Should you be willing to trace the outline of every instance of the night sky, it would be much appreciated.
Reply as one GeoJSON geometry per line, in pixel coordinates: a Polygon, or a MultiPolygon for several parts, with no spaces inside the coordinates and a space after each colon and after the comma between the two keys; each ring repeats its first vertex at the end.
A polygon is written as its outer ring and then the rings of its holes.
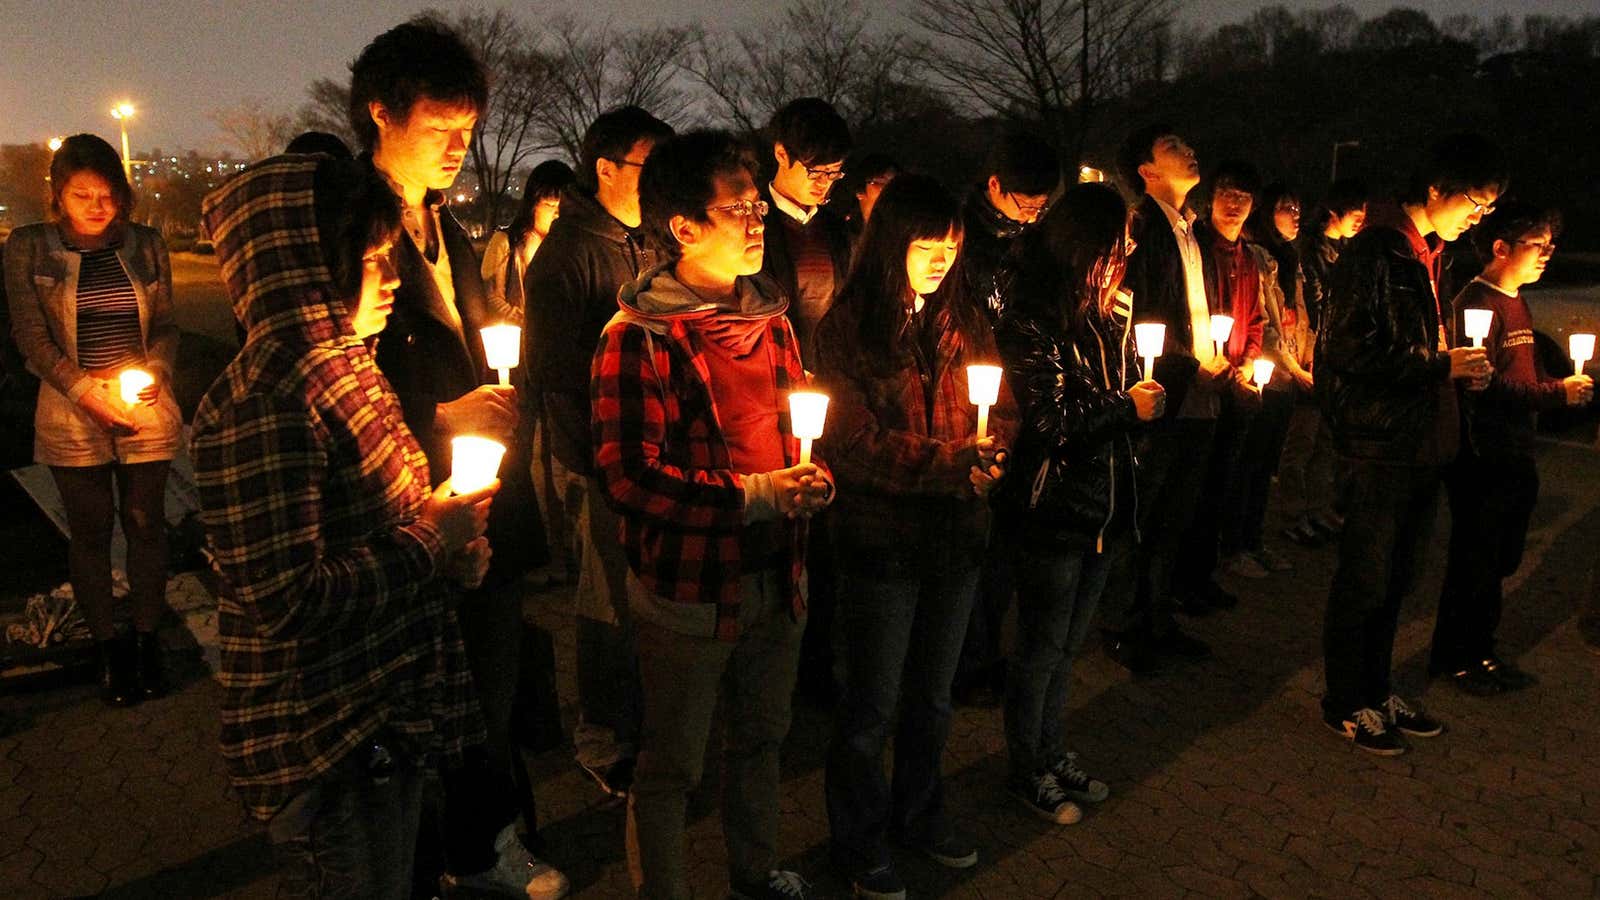
{"type": "MultiPolygon", "coordinates": [[[[139,109],[129,132],[135,153],[152,149],[226,149],[207,113],[254,96],[288,112],[303,102],[305,87],[316,77],[345,77],[348,63],[370,38],[427,6],[492,8],[496,4],[378,0],[332,3],[240,2],[236,0],[145,0],[141,2],[0,0],[0,22],[5,22],[0,52],[0,143],[41,142],[52,136],[90,130],[116,141],[116,124],[107,113],[115,101],[127,99],[139,109]]],[[[727,28],[757,28],[782,5],[756,0],[717,2],[685,0],[583,0],[584,18],[598,22],[683,22],[697,17],[727,28]]],[[[1463,11],[1487,18],[1500,13],[1570,15],[1600,14],[1600,0],[1438,0],[1413,3],[1438,19],[1463,11]]],[[[1222,0],[1182,0],[1182,18],[1194,24],[1216,24],[1239,19],[1261,4],[1222,0]]],[[[902,21],[894,11],[912,4],[913,0],[867,0],[887,26],[902,21]]],[[[1364,18],[1397,5],[1391,0],[1347,0],[1364,18]]],[[[1324,0],[1284,0],[1291,9],[1326,7],[1324,0]]],[[[562,8],[548,4],[506,3],[507,8],[530,11],[562,8]]]]}

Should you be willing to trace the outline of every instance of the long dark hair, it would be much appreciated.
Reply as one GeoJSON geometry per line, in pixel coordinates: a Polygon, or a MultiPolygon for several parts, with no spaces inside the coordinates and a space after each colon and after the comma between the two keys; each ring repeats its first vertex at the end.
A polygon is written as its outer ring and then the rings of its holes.
{"type": "MultiPolygon", "coordinates": [[[[917,240],[942,240],[953,232],[959,241],[965,236],[959,201],[936,180],[924,175],[905,174],[894,179],[882,192],[864,231],[849,272],[836,297],[835,309],[851,312],[859,323],[861,348],[875,362],[887,369],[901,365],[908,349],[901,343],[906,305],[913,299],[906,269],[907,248],[917,240]]],[[[925,313],[954,318],[958,333],[972,327],[986,327],[978,311],[966,295],[961,270],[962,262],[960,252],[936,292],[925,297],[925,313]]]]}
{"type": "Polygon", "coordinates": [[[570,166],[558,160],[548,160],[534,167],[527,178],[517,210],[508,228],[508,234],[513,247],[520,247],[533,227],[536,209],[539,203],[548,199],[559,198],[563,190],[575,180],[575,174],[570,166]]]}
{"type": "Polygon", "coordinates": [[[57,219],[61,218],[61,196],[67,182],[74,175],[81,172],[89,172],[99,176],[107,182],[117,206],[115,220],[118,226],[128,221],[135,200],[118,152],[105,140],[93,134],[81,133],[65,138],[52,157],[50,165],[51,199],[51,212],[57,219]]]}
{"type": "Polygon", "coordinates": [[[1023,234],[1011,261],[1014,271],[1013,294],[1007,304],[1016,314],[1058,323],[1069,328],[1078,324],[1099,299],[1101,281],[1111,267],[1125,266],[1127,206],[1118,192],[1106,184],[1088,183],[1070,187],[1034,228],[1023,234]]]}

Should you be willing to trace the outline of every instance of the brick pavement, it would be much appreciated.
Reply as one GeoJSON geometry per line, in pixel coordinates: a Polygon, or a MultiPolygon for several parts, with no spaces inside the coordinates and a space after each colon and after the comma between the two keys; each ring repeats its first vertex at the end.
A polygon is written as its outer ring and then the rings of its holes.
{"type": "MultiPolygon", "coordinates": [[[[1344,897],[1584,897],[1600,893],[1600,658],[1585,652],[1570,625],[1596,564],[1591,538],[1600,526],[1592,451],[1550,446],[1543,450],[1546,490],[1529,559],[1509,599],[1502,644],[1544,683],[1523,696],[1484,702],[1436,687],[1424,699],[1450,730],[1392,761],[1360,754],[1319,725],[1321,610],[1332,552],[1288,549],[1297,571],[1258,583],[1243,583],[1240,608],[1189,623],[1218,649],[1216,661],[1135,681],[1095,651],[1080,666],[1069,724],[1085,765],[1110,783],[1113,797],[1074,827],[1060,828],[1032,818],[1001,794],[1004,748],[999,711],[961,710],[955,722],[947,761],[949,806],[982,846],[980,866],[959,874],[901,856],[913,896],[1012,898],[1097,896],[1344,897]]],[[[228,793],[214,744],[217,688],[197,671],[173,697],[128,710],[104,709],[89,688],[70,688],[6,699],[25,718],[20,732],[0,740],[0,897],[269,897],[275,884],[267,848],[228,793]]],[[[548,855],[573,878],[579,898],[623,897],[628,894],[620,806],[602,801],[561,750],[532,759],[548,855]]],[[[827,873],[820,765],[829,723],[826,713],[801,707],[785,755],[783,846],[826,896],[846,896],[849,889],[827,873]]],[[[696,800],[689,835],[697,896],[719,897],[726,886],[713,768],[696,800]]],[[[1438,577],[1437,565],[1405,615],[1397,653],[1401,684],[1419,691],[1438,577]]],[[[554,633],[565,720],[572,724],[572,634],[563,593],[531,597],[527,614],[554,633]]]]}

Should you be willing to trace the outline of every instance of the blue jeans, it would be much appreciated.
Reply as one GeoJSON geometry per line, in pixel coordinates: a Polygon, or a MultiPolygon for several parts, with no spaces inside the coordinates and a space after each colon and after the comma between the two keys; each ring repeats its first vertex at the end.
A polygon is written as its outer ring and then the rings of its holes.
{"type": "Polygon", "coordinates": [[[1073,664],[1088,633],[1110,572],[1128,548],[1126,540],[1109,541],[1103,555],[1089,550],[1019,550],[1017,567],[1018,601],[1017,647],[1008,671],[1004,716],[1011,777],[1019,780],[1032,775],[1066,753],[1063,724],[1073,664]]]}
{"type": "Polygon", "coordinates": [[[911,841],[937,839],[946,826],[943,817],[941,763],[952,715],[950,693],[974,597],[980,561],[947,546],[931,547],[920,573],[892,576],[859,574],[845,566],[840,573],[839,614],[844,618],[850,656],[847,685],[839,707],[826,766],[825,790],[834,859],[848,868],[870,868],[888,861],[886,841],[890,829],[911,841]],[[883,773],[883,752],[891,733],[895,736],[892,786],[883,773]]]}

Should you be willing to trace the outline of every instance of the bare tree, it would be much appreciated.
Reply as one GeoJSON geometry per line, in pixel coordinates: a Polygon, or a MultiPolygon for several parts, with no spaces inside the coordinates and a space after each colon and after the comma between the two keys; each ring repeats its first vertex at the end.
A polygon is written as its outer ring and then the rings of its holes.
{"type": "Polygon", "coordinates": [[[573,161],[578,160],[582,137],[591,122],[603,111],[622,105],[640,106],[665,122],[680,119],[690,107],[691,95],[678,83],[679,62],[696,36],[694,29],[682,27],[653,27],[622,31],[608,25],[592,26],[566,16],[553,21],[537,48],[551,64],[538,124],[543,144],[561,147],[573,161]]]}
{"type": "Polygon", "coordinates": [[[229,145],[238,151],[245,160],[253,162],[278,153],[294,134],[294,118],[287,113],[267,108],[265,102],[258,98],[246,98],[234,106],[212,111],[208,117],[219,129],[229,145]]]}
{"type": "Polygon", "coordinates": [[[1052,131],[1060,148],[1076,157],[1082,146],[1097,103],[1133,81],[1164,73],[1149,71],[1152,60],[1164,62],[1162,53],[1151,53],[1155,44],[1165,45],[1170,39],[1165,22],[1174,5],[1173,0],[918,0],[911,19],[932,37],[927,60],[932,71],[959,94],[992,113],[1041,121],[1052,131]],[[1130,73],[1130,63],[1137,61],[1141,73],[1130,73]]]}
{"type": "Polygon", "coordinates": [[[295,130],[299,132],[318,131],[335,135],[354,151],[359,149],[357,139],[349,119],[349,81],[337,81],[326,78],[318,78],[307,87],[307,100],[298,108],[295,130]]]}

